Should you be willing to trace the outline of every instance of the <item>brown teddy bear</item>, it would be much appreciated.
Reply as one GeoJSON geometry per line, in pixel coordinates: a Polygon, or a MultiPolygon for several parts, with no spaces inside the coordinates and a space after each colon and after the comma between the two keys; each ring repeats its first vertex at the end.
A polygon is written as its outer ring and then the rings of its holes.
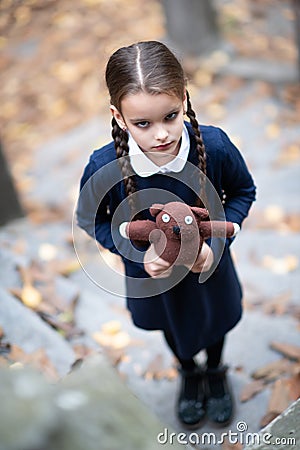
{"type": "Polygon", "coordinates": [[[148,242],[153,243],[157,255],[172,264],[179,265],[188,265],[194,263],[202,247],[204,240],[212,237],[233,237],[235,234],[235,224],[230,222],[218,221],[209,221],[208,212],[205,208],[191,207],[184,203],[180,202],[171,202],[166,204],[153,204],[150,208],[151,215],[156,218],[155,222],[148,220],[138,220],[130,222],[125,222],[120,225],[120,232],[122,236],[130,239],[137,244],[148,242]]]}

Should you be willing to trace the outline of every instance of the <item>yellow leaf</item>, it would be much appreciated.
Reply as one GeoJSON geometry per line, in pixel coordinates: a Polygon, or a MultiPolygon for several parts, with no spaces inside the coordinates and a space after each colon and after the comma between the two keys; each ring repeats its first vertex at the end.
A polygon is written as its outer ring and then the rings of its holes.
{"type": "Polygon", "coordinates": [[[57,248],[53,245],[48,243],[45,243],[41,244],[38,250],[39,257],[43,260],[45,261],[49,261],[54,259],[57,255],[57,248]]]}
{"type": "Polygon", "coordinates": [[[268,269],[277,274],[286,274],[290,272],[295,270],[298,266],[299,260],[298,262],[298,258],[294,255],[287,255],[282,258],[276,258],[272,256],[268,255],[266,255],[263,259],[263,266],[268,269]]]}
{"type": "Polygon", "coordinates": [[[102,325],[101,330],[102,328],[103,333],[110,335],[114,335],[121,331],[121,326],[120,322],[116,320],[112,320],[102,325]]]}
{"type": "Polygon", "coordinates": [[[21,299],[24,304],[28,307],[34,309],[38,308],[42,300],[42,297],[40,293],[36,288],[29,284],[25,284],[22,289],[21,294],[21,299]]]}
{"type": "Polygon", "coordinates": [[[92,335],[93,339],[100,345],[106,347],[111,347],[115,349],[120,349],[125,347],[129,345],[130,341],[130,337],[129,337],[128,333],[120,331],[115,334],[110,335],[103,332],[94,332],[92,335]]]}
{"type": "Polygon", "coordinates": [[[275,123],[268,124],[265,130],[267,137],[271,139],[277,139],[280,134],[280,129],[279,125],[275,123]]]}
{"type": "Polygon", "coordinates": [[[19,370],[24,368],[24,365],[23,364],[19,362],[14,362],[16,363],[12,363],[9,367],[10,369],[15,370],[19,370]]]}
{"type": "Polygon", "coordinates": [[[264,216],[267,221],[271,223],[276,224],[284,220],[284,215],[285,217],[284,211],[282,207],[278,205],[269,205],[264,211],[264,216]]]}

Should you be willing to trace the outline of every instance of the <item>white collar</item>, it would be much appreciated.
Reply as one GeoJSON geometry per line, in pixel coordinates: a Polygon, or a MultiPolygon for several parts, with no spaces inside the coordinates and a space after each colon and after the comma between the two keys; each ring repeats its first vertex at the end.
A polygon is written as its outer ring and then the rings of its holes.
{"type": "Polygon", "coordinates": [[[131,165],[136,174],[142,177],[148,177],[157,173],[180,172],[184,167],[186,163],[188,156],[190,145],[190,140],[189,136],[188,131],[184,124],[182,135],[181,143],[179,151],[177,156],[171,161],[165,165],[159,166],[152,162],[140,148],[132,137],[130,133],[129,134],[128,147],[129,145],[129,154],[131,165]]]}

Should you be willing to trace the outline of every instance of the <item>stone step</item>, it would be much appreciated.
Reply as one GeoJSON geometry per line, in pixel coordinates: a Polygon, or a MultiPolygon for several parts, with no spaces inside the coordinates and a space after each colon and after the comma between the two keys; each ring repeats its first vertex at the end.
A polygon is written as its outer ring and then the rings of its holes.
{"type": "MultiPolygon", "coordinates": [[[[41,374],[24,369],[16,371],[0,370],[1,389],[0,394],[0,403],[5,412],[4,416],[0,422],[0,450],[35,450],[39,449],[48,450],[58,449],[71,450],[157,450],[160,446],[157,439],[165,427],[128,389],[120,379],[116,372],[103,357],[96,357],[88,361],[78,370],[65,377],[62,383],[49,384],[41,374]]],[[[183,447],[175,441],[171,444],[167,442],[162,448],[178,450],[183,447]]]]}

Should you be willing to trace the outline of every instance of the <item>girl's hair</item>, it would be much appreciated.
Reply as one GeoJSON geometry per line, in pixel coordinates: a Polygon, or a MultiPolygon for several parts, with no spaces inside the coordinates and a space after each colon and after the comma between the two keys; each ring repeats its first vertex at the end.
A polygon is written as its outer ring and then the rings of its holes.
{"type": "MultiPolygon", "coordinates": [[[[203,204],[201,199],[204,198],[205,186],[206,162],[206,152],[197,120],[191,105],[189,94],[186,90],[186,78],[183,69],[181,65],[173,53],[162,43],[155,41],[145,41],[118,49],[110,58],[107,65],[105,77],[110,96],[110,101],[121,113],[121,101],[127,95],[142,92],[153,95],[162,93],[175,96],[183,101],[186,92],[187,98],[187,109],[186,113],[190,121],[195,137],[199,160],[199,167],[201,171],[201,190],[198,203],[203,204]]],[[[128,143],[128,136],[127,132],[119,127],[114,117],[112,120],[112,134],[115,144],[117,158],[123,157],[121,168],[124,180],[126,193],[132,212],[134,212],[134,203],[130,195],[136,191],[136,186],[134,176],[128,176],[128,174],[133,172],[128,155],[129,150],[128,143]]]]}

